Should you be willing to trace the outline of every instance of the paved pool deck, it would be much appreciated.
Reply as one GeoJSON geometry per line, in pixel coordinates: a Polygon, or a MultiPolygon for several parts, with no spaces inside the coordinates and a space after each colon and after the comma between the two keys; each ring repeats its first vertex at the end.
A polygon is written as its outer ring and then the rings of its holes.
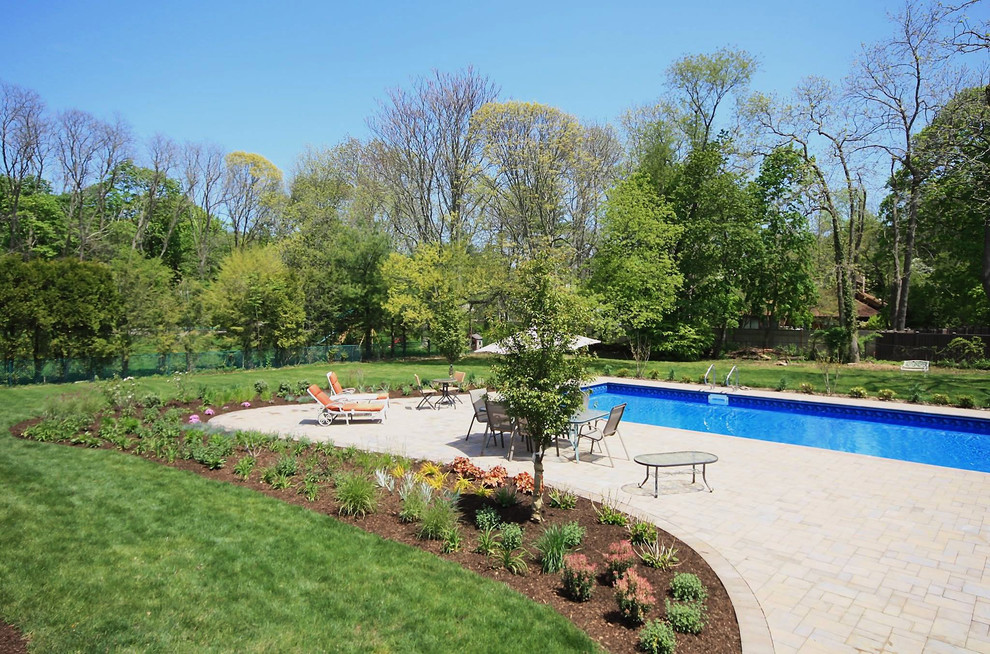
{"type": "MultiPolygon", "coordinates": [[[[630,454],[694,449],[716,454],[720,461],[708,467],[709,494],[700,479],[693,485],[688,467],[661,470],[659,498],[653,498],[653,479],[640,490],[645,468],[621,458],[621,447],[613,443],[614,469],[603,456],[588,456],[583,442],[580,464],[574,461],[573,451],[548,452],[545,469],[547,483],[594,499],[609,498],[628,512],[653,521],[700,552],[719,575],[732,598],[740,625],[744,652],[888,652],[893,653],[990,652],[990,474],[804,447],[623,422],[620,431],[630,454]]],[[[214,417],[210,422],[230,429],[250,429],[446,462],[467,455],[480,466],[505,465],[511,474],[533,469],[526,457],[507,463],[504,449],[491,447],[480,457],[483,424],[464,440],[473,411],[466,402],[437,410],[417,410],[418,397],[393,400],[385,423],[363,421],[319,427],[315,404],[252,409],[214,417]]],[[[948,409],[941,412],[986,417],[987,413],[948,409]]],[[[816,401],[858,402],[815,397],[816,401]]]]}

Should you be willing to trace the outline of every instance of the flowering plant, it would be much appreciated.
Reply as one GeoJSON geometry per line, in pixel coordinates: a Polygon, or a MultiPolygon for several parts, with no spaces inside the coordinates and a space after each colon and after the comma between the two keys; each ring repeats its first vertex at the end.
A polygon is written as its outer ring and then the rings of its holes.
{"type": "Polygon", "coordinates": [[[189,417],[188,422],[188,423],[193,424],[200,423],[200,419],[199,415],[195,414],[194,414],[189,417]]]}
{"type": "Polygon", "coordinates": [[[644,623],[646,614],[653,608],[656,602],[652,587],[647,580],[641,577],[634,571],[630,570],[620,579],[616,583],[616,597],[620,614],[628,621],[635,624],[644,623]]]}
{"type": "Polygon", "coordinates": [[[241,403],[241,406],[247,408],[251,406],[251,404],[249,401],[245,401],[241,403]]]}
{"type": "Polygon", "coordinates": [[[204,412],[206,416],[211,416],[215,415],[215,411],[211,408],[206,408],[204,412]]]}
{"type": "Polygon", "coordinates": [[[591,596],[596,570],[595,566],[589,562],[586,555],[575,553],[564,556],[564,566],[562,572],[562,581],[565,591],[570,598],[579,602],[588,601],[591,596]]]}
{"type": "Polygon", "coordinates": [[[613,584],[623,577],[627,570],[635,563],[637,556],[629,540],[623,540],[610,544],[605,555],[605,565],[613,584]]]}

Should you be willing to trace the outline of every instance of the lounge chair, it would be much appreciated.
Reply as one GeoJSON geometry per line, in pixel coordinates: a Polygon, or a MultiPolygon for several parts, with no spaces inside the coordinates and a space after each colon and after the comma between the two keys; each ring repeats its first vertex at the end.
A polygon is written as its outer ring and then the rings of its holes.
{"type": "Polygon", "coordinates": [[[585,438],[592,441],[591,448],[591,453],[594,452],[595,444],[597,443],[603,446],[611,466],[614,467],[614,463],[607,444],[606,439],[614,435],[622,446],[626,459],[629,460],[629,456],[621,436],[618,431],[618,426],[626,407],[625,402],[612,408],[605,424],[603,428],[595,427],[587,432],[579,432],[577,444],[579,448],[581,439],[585,438]]]}
{"type": "Polygon", "coordinates": [[[438,391],[431,387],[423,385],[418,375],[414,374],[416,384],[415,388],[420,392],[422,399],[416,408],[419,409],[425,404],[431,408],[436,409],[437,407],[434,399],[438,393],[438,391]]]}
{"type": "Polygon", "coordinates": [[[338,399],[356,401],[368,401],[368,400],[389,402],[389,395],[387,392],[357,393],[355,388],[343,388],[335,372],[332,371],[327,373],[329,385],[329,392],[328,394],[331,399],[338,399]]]}
{"type": "Polygon", "coordinates": [[[486,389],[474,389],[469,391],[469,395],[473,408],[473,416],[466,435],[465,440],[469,438],[475,421],[486,424],[485,431],[486,437],[489,430],[487,411],[485,404],[485,397],[487,393],[486,389]]]}
{"type": "Polygon", "coordinates": [[[509,417],[505,409],[504,405],[492,401],[486,396],[485,402],[489,431],[486,432],[488,435],[483,443],[481,453],[483,455],[488,443],[496,438],[496,435],[500,436],[501,442],[501,446],[505,447],[504,436],[506,432],[510,433],[510,439],[515,429],[514,421],[509,417]]]}
{"type": "Polygon", "coordinates": [[[308,392],[320,406],[320,411],[318,417],[319,424],[325,426],[332,424],[338,416],[343,416],[347,425],[355,417],[371,417],[383,422],[387,415],[389,405],[387,401],[358,400],[350,399],[345,396],[332,398],[315,384],[308,387],[308,392]]]}

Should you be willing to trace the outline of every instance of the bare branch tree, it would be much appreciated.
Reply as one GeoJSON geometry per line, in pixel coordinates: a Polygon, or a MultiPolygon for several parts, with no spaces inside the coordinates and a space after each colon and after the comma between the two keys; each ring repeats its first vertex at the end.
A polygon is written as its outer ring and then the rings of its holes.
{"type": "Polygon", "coordinates": [[[208,144],[195,144],[191,143],[184,146],[181,157],[184,171],[183,182],[183,191],[191,207],[188,216],[190,229],[197,260],[197,273],[200,279],[204,279],[208,276],[210,259],[216,245],[218,226],[217,212],[223,203],[224,152],[219,146],[208,144]]]}
{"type": "Polygon", "coordinates": [[[489,80],[469,69],[452,75],[435,71],[431,78],[416,80],[411,92],[397,88],[389,93],[389,100],[368,123],[375,138],[369,149],[376,172],[392,198],[385,207],[395,231],[410,249],[419,243],[451,242],[470,239],[484,198],[473,192],[480,173],[480,150],[478,141],[469,128],[472,115],[482,106],[496,98],[498,90],[489,80]]]}
{"type": "Polygon", "coordinates": [[[7,210],[1,217],[7,228],[8,252],[21,252],[24,248],[19,219],[20,199],[26,183],[31,176],[37,181],[41,179],[48,145],[49,127],[45,114],[45,106],[40,97],[33,91],[14,85],[0,82],[0,157],[7,201],[7,210]]]}

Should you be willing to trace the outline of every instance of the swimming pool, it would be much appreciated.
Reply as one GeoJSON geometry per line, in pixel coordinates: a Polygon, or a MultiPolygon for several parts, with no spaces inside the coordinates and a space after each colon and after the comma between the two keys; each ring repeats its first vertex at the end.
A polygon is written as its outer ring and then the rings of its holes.
{"type": "Polygon", "coordinates": [[[782,399],[616,383],[591,385],[591,405],[606,409],[626,401],[627,407],[623,419],[640,423],[783,443],[794,444],[990,473],[990,420],[878,408],[782,399]]]}

